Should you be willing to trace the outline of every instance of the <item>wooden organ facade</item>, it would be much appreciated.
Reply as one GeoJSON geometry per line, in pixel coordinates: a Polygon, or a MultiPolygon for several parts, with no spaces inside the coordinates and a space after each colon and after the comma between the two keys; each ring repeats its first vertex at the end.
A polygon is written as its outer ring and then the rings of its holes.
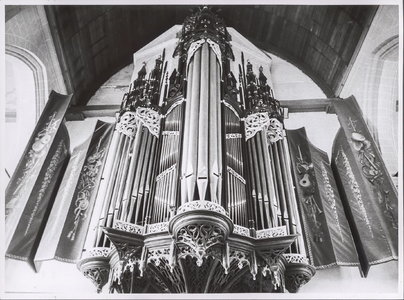
{"type": "Polygon", "coordinates": [[[121,293],[158,292],[165,293],[274,292],[295,292],[316,273],[306,257],[294,192],[287,143],[283,128],[283,109],[275,98],[261,66],[252,65],[243,53],[235,60],[230,43],[231,38],[222,20],[205,7],[185,21],[179,42],[171,59],[164,50],[156,59],[153,68],[143,65],[124,97],[111,144],[104,173],[104,186],[101,186],[97,197],[103,204],[93,250],[78,263],[79,269],[100,288],[109,281],[110,290],[121,293]],[[178,66],[172,70],[167,69],[167,60],[174,60],[178,66]]]}
{"type": "Polygon", "coordinates": [[[270,58],[245,42],[245,38],[232,30],[232,38],[224,22],[209,7],[202,7],[186,19],[179,33],[176,26],[166,32],[172,40],[160,37],[134,54],[135,68],[128,91],[124,95],[114,124],[98,120],[91,138],[69,153],[69,135],[63,122],[71,97],[53,92],[6,192],[7,258],[27,261],[36,272],[42,261],[53,259],[76,264],[81,273],[92,281],[99,292],[107,285],[111,293],[295,293],[315,275],[317,269],[339,266],[358,266],[364,278],[372,265],[398,259],[398,204],[397,193],[354,97],[307,101],[299,109],[318,109],[337,114],[341,127],[334,142],[331,164],[326,153],[310,143],[304,128],[289,130],[284,129],[284,118],[294,101],[276,101],[272,87],[270,58]],[[56,142],[65,145],[63,156],[61,148],[56,152],[56,142]]]}

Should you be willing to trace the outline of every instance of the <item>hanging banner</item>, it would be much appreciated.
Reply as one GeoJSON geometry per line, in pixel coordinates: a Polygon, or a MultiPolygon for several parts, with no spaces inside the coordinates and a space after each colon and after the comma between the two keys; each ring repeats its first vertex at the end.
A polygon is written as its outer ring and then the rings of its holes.
{"type": "Polygon", "coordinates": [[[73,95],[62,95],[52,91],[50,94],[49,99],[42,113],[19,162],[10,180],[5,192],[6,210],[5,208],[6,226],[5,248],[7,249],[29,198],[39,175],[57,132],[73,95]]]}
{"type": "Polygon", "coordinates": [[[34,264],[34,257],[51,209],[67,163],[69,155],[69,139],[66,127],[62,124],[59,128],[46,157],[27,202],[24,208],[15,230],[6,252],[6,257],[28,262],[32,268],[36,271],[34,264]]]}
{"type": "Polygon", "coordinates": [[[336,100],[332,102],[342,127],[338,133],[334,142],[332,159],[338,184],[345,204],[350,214],[350,222],[359,253],[363,275],[366,276],[371,265],[398,259],[398,198],[396,190],[381,156],[379,149],[377,148],[355,99],[353,96],[343,100],[336,100]]]}
{"type": "Polygon", "coordinates": [[[299,208],[302,221],[310,260],[313,265],[318,269],[324,268],[336,265],[358,265],[358,259],[351,233],[331,170],[328,160],[327,154],[312,145],[308,140],[304,127],[296,130],[287,130],[288,139],[299,208]]]}
{"type": "Polygon", "coordinates": [[[327,221],[327,225],[333,247],[333,253],[335,257],[335,261],[328,265],[324,265],[321,267],[326,267],[335,265],[346,266],[359,266],[359,260],[352,234],[344,209],[337,186],[330,164],[327,153],[317,148],[309,142],[310,152],[322,203],[323,211],[327,221]]]}
{"type": "Polygon", "coordinates": [[[35,257],[35,262],[37,270],[39,269],[40,262],[55,259],[55,255],[67,216],[74,194],[76,187],[78,183],[81,171],[85,162],[87,152],[91,141],[91,137],[83,143],[75,148],[72,153],[58,192],[56,198],[41,240],[35,257]]]}
{"type": "Polygon", "coordinates": [[[115,124],[98,121],[96,125],[95,130],[92,136],[84,164],[81,170],[80,176],[71,201],[55,253],[54,258],[61,261],[75,263],[80,259],[91,219],[101,177],[110,142],[114,129],[115,124]]]}

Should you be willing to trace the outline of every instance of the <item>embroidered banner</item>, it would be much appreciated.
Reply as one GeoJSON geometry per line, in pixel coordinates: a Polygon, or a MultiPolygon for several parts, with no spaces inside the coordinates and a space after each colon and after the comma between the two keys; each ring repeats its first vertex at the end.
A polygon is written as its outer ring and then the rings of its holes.
{"type": "Polygon", "coordinates": [[[51,209],[67,163],[69,154],[69,139],[66,127],[62,124],[59,128],[50,148],[48,153],[24,208],[6,252],[6,257],[28,262],[32,268],[36,271],[34,264],[34,257],[51,209]]]}
{"type": "Polygon", "coordinates": [[[50,95],[47,103],[36,126],[24,152],[10,180],[5,192],[6,210],[5,208],[6,226],[5,248],[7,249],[29,198],[33,189],[40,172],[56,134],[63,119],[66,111],[71,101],[72,95],[62,95],[52,91],[50,95]]]}
{"type": "Polygon", "coordinates": [[[114,128],[115,124],[98,121],[89,146],[85,162],[82,168],[78,182],[73,195],[64,225],[55,254],[55,259],[66,262],[75,263],[80,259],[91,218],[106,157],[114,128]]]}
{"type": "Polygon", "coordinates": [[[398,259],[398,201],[397,192],[385,166],[379,150],[376,146],[362,115],[361,111],[354,97],[341,100],[332,101],[342,127],[338,133],[334,142],[332,162],[340,192],[349,214],[349,220],[351,225],[361,264],[362,274],[366,276],[371,265],[398,259]]]}
{"type": "Polygon", "coordinates": [[[61,235],[73,197],[86,156],[91,141],[91,137],[83,143],[75,148],[72,153],[58,192],[56,198],[41,240],[35,257],[35,263],[38,270],[41,261],[54,259],[61,235]]]}
{"type": "Polygon", "coordinates": [[[336,265],[357,265],[359,264],[352,236],[349,227],[330,167],[327,154],[314,146],[309,142],[304,127],[296,130],[287,130],[287,135],[289,144],[298,202],[309,256],[311,263],[318,269],[324,268],[336,265]]]}
{"type": "Polygon", "coordinates": [[[323,211],[327,221],[327,225],[331,239],[335,260],[336,261],[328,265],[324,265],[323,267],[336,265],[345,266],[359,266],[359,260],[352,234],[344,209],[336,183],[330,164],[327,153],[317,148],[309,142],[309,146],[317,181],[322,203],[323,211]]]}

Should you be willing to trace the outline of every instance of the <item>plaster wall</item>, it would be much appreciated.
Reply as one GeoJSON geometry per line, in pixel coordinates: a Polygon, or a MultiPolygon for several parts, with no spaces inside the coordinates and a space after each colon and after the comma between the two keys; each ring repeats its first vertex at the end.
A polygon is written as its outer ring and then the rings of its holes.
{"type": "Polygon", "coordinates": [[[58,59],[56,53],[43,6],[30,6],[14,16],[5,23],[5,44],[17,46],[32,52],[44,64],[47,74],[48,87],[47,96],[53,90],[59,93],[66,94],[66,89],[58,59]]]}
{"type": "Polygon", "coordinates": [[[398,36],[399,32],[399,6],[387,5],[385,6],[380,6],[370,27],[361,49],[354,63],[346,82],[341,91],[340,97],[344,98],[349,96],[354,95],[360,106],[376,141],[379,145],[383,157],[387,167],[391,175],[396,174],[398,170],[398,109],[402,102],[399,103],[398,91],[399,53],[398,46],[399,40],[398,36]]]}

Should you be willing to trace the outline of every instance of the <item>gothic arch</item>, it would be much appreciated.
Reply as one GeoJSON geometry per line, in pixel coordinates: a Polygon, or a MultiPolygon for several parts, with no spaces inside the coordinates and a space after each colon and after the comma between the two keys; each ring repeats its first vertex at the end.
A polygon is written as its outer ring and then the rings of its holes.
{"type": "Polygon", "coordinates": [[[5,44],[5,53],[18,59],[25,63],[32,71],[33,73],[35,85],[35,95],[36,107],[35,111],[36,119],[37,121],[46,103],[47,97],[48,86],[47,85],[47,76],[46,69],[44,65],[35,54],[23,48],[13,45],[5,44]]]}
{"type": "Polygon", "coordinates": [[[396,173],[398,149],[397,143],[398,137],[397,129],[398,115],[398,68],[399,46],[399,38],[397,34],[386,39],[377,45],[371,53],[371,64],[367,76],[367,86],[364,98],[369,99],[364,104],[368,107],[364,108],[369,112],[368,120],[369,126],[373,133],[376,142],[378,143],[388,168],[391,173],[396,173]]]}

